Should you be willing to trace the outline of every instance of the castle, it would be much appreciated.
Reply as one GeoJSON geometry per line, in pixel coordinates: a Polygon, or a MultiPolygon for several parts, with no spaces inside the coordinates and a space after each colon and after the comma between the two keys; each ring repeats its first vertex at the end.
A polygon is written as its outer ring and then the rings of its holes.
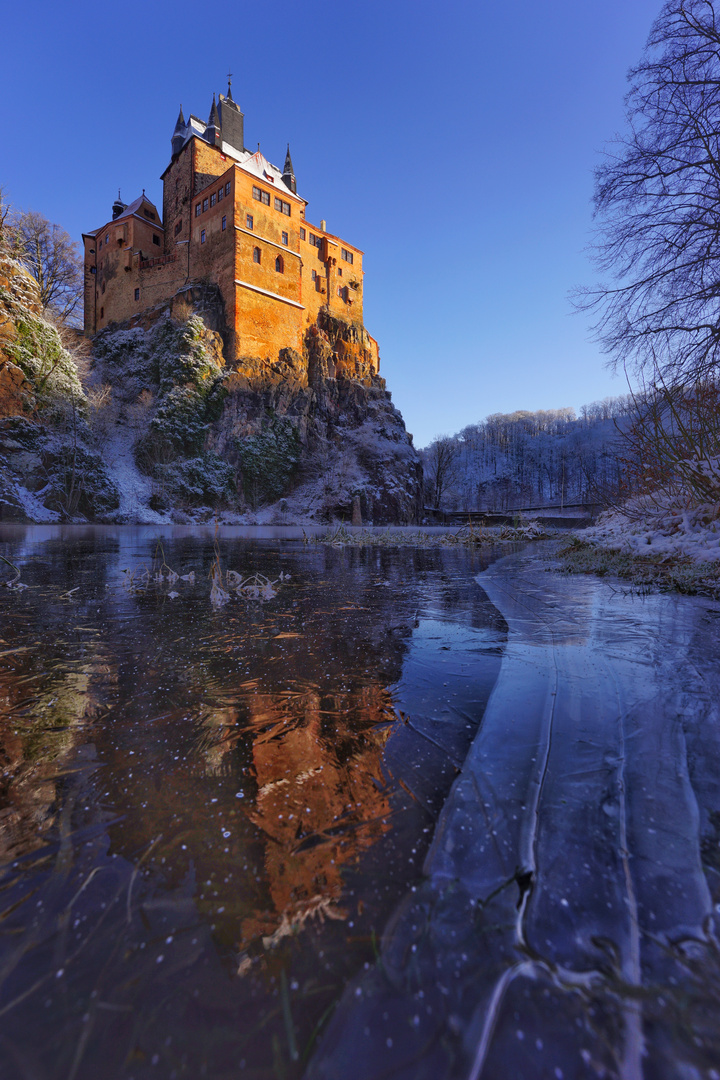
{"type": "Polygon", "coordinates": [[[163,175],[163,216],[144,194],[127,206],[118,198],[112,208],[112,219],[98,229],[84,234],[84,324],[89,337],[111,324],[128,320],[198,285],[217,285],[223,302],[226,360],[240,364],[243,357],[276,358],[280,350],[290,348],[301,354],[307,334],[329,317],[348,325],[347,341],[354,342],[346,373],[378,374],[378,345],[363,327],[363,251],[327,231],[324,220],[315,226],[306,219],[307,201],[298,194],[289,146],[282,171],[268,161],[259,150],[254,153],[244,148],[244,118],[228,84],[227,95],[214,96],[207,124],[191,114],[186,123],[181,108],[172,138],[172,158],[163,175]]]}

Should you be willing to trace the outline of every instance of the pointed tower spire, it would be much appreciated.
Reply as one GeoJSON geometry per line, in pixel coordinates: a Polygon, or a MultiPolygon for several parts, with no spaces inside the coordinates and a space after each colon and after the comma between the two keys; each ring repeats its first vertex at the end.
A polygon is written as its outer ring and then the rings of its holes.
{"type": "Polygon", "coordinates": [[[211,110],[208,122],[208,126],[220,127],[220,122],[216,102],[216,96],[214,92],[211,110]]]}
{"type": "Polygon", "coordinates": [[[288,142],[287,150],[282,178],[284,184],[294,193],[296,193],[296,179],[294,173],[290,150],[288,142]]]}
{"type": "Polygon", "coordinates": [[[229,101],[233,102],[234,100],[232,96],[231,86],[232,72],[228,72],[228,88],[226,97],[229,101]]]}
{"type": "Polygon", "coordinates": [[[220,146],[221,140],[221,124],[216,102],[216,97],[213,93],[213,100],[208,122],[205,133],[205,139],[213,145],[220,146]]]}
{"type": "Polygon", "coordinates": [[[181,149],[184,144],[187,130],[182,108],[181,104],[178,117],[171,141],[173,158],[181,149]]]}

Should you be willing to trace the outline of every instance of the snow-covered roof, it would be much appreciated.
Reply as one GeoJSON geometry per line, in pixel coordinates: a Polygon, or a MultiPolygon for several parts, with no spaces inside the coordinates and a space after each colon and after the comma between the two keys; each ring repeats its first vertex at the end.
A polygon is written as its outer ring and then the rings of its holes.
{"type": "MultiPolygon", "coordinates": [[[[283,172],[278,167],[269,162],[259,150],[254,153],[247,150],[240,150],[223,140],[219,148],[224,155],[243,167],[243,169],[262,181],[273,185],[279,188],[285,193],[284,197],[296,198],[303,203],[307,202],[298,195],[294,195],[282,181],[283,172]]],[[[186,124],[183,147],[192,136],[196,136],[206,141],[205,133],[209,125],[191,113],[186,124]]]]}
{"type": "Polygon", "coordinates": [[[238,162],[244,170],[262,181],[273,185],[283,192],[283,197],[289,197],[294,198],[301,202],[306,202],[299,195],[295,195],[287,188],[282,179],[283,174],[281,170],[266,159],[259,150],[254,153],[246,151],[242,160],[238,158],[238,162]]]}
{"type": "Polygon", "coordinates": [[[119,216],[113,220],[116,222],[124,218],[138,214],[143,204],[146,203],[157,215],[158,213],[157,209],[147,197],[143,193],[142,195],[129,204],[119,216]]]}
{"type": "Polygon", "coordinates": [[[114,225],[126,218],[133,216],[137,216],[142,220],[160,230],[164,230],[157,207],[143,194],[130,204],[115,218],[107,222],[96,229],[83,234],[85,236],[94,237],[100,232],[108,226],[114,225]],[[156,213],[156,220],[149,219],[145,216],[140,214],[140,210],[144,203],[156,213]]]}

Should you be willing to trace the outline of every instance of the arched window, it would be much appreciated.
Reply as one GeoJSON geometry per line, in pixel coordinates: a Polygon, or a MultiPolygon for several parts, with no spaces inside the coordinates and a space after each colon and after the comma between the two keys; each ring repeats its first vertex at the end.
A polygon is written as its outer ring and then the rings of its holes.
{"type": "Polygon", "coordinates": [[[261,262],[261,251],[259,247],[254,247],[253,252],[253,262],[260,264],[261,262]]]}
{"type": "Polygon", "coordinates": [[[275,268],[276,272],[280,273],[284,273],[284,261],[281,255],[278,255],[275,261],[275,268]]]}

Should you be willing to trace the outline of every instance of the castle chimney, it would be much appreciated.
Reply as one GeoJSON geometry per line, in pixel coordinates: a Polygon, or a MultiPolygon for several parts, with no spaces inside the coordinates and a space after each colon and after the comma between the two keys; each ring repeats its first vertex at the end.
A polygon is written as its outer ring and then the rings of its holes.
{"type": "Polygon", "coordinates": [[[326,220],[322,219],[321,218],[320,225],[320,229],[322,232],[326,232],[326,220]]]}

